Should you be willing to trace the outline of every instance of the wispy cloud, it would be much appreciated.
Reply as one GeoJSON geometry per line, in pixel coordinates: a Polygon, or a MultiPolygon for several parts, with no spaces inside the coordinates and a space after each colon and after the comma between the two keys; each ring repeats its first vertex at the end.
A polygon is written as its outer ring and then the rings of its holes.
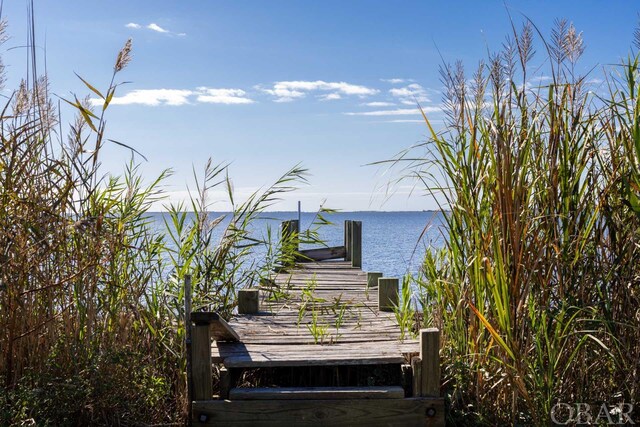
{"type": "Polygon", "coordinates": [[[381,81],[386,82],[392,84],[400,84],[413,81],[413,79],[393,78],[389,78],[391,79],[380,79],[381,81]]]}
{"type": "Polygon", "coordinates": [[[422,103],[426,102],[430,102],[430,98],[427,95],[427,90],[423,88],[420,84],[413,83],[406,86],[398,88],[393,88],[389,90],[390,95],[398,99],[402,104],[409,105],[415,105],[417,102],[422,103]]]}
{"type": "Polygon", "coordinates": [[[337,100],[342,99],[342,96],[339,94],[341,93],[328,93],[330,94],[320,95],[318,98],[322,101],[326,101],[337,100]]]}
{"type": "MultiPolygon", "coordinates": [[[[342,114],[352,116],[392,116],[415,115],[421,115],[420,110],[416,108],[406,109],[408,108],[399,108],[401,109],[385,110],[368,111],[360,112],[346,112],[342,114]]],[[[442,107],[438,106],[425,106],[422,110],[426,113],[438,113],[442,112],[442,107]]]]}
{"type": "Polygon", "coordinates": [[[182,32],[176,33],[162,27],[156,23],[152,22],[147,25],[143,25],[135,22],[130,22],[124,26],[127,28],[138,30],[148,30],[159,33],[163,34],[179,36],[179,37],[186,36],[186,33],[182,32]]]}
{"type": "MultiPolygon", "coordinates": [[[[144,89],[131,91],[122,96],[115,97],[111,100],[111,104],[116,105],[124,105],[169,106],[180,106],[195,103],[203,103],[233,105],[236,104],[253,104],[255,101],[246,96],[246,92],[241,89],[199,87],[195,90],[183,89],[144,89]]],[[[103,101],[100,99],[92,99],[93,105],[102,105],[103,101]]]]}
{"type": "Polygon", "coordinates": [[[250,104],[255,102],[255,101],[247,97],[245,91],[241,89],[216,89],[204,87],[197,88],[199,93],[196,99],[198,102],[219,104],[250,104]]]}
{"type": "Polygon", "coordinates": [[[390,102],[389,102],[373,101],[375,102],[370,102],[361,104],[361,105],[371,107],[388,107],[395,106],[395,104],[390,102]]]}
{"type": "Polygon", "coordinates": [[[360,85],[357,85],[344,82],[327,82],[318,80],[316,81],[282,81],[274,83],[272,87],[268,88],[257,86],[256,88],[275,97],[275,102],[288,102],[305,97],[309,92],[325,91],[329,91],[333,93],[339,95],[364,97],[377,94],[379,90],[360,85]]]}
{"type": "MultiPolygon", "coordinates": [[[[188,98],[193,92],[189,90],[171,89],[149,89],[145,90],[134,90],[120,97],[115,97],[111,100],[111,104],[116,105],[120,105],[139,104],[151,106],[165,105],[176,106],[187,104],[189,103],[188,98]]],[[[94,100],[94,104],[101,104],[102,100],[94,100]]]]}
{"type": "Polygon", "coordinates": [[[418,119],[394,119],[396,120],[391,120],[383,121],[386,123],[424,123],[424,120],[418,119]]]}
{"type": "Polygon", "coordinates": [[[161,27],[155,23],[150,23],[150,24],[146,26],[146,28],[156,32],[163,33],[169,33],[169,31],[161,27]]]}

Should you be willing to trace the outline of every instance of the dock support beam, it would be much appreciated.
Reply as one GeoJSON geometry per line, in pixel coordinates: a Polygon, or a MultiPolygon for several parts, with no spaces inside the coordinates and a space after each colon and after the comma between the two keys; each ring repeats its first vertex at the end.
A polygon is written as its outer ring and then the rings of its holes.
{"type": "Polygon", "coordinates": [[[379,311],[393,311],[399,304],[399,278],[392,278],[382,277],[378,279],[378,307],[379,311]]]}
{"type": "Polygon", "coordinates": [[[191,338],[192,376],[192,397],[194,401],[211,399],[213,394],[212,383],[211,343],[211,339],[210,326],[209,322],[195,322],[192,332],[191,338]]]}

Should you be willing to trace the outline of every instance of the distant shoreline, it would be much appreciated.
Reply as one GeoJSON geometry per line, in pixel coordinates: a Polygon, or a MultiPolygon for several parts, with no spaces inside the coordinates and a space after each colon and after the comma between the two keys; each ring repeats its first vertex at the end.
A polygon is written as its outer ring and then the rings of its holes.
{"type": "MultiPolygon", "coordinates": [[[[352,213],[393,213],[397,214],[408,213],[433,213],[450,212],[445,210],[423,210],[397,211],[391,210],[387,211],[383,210],[357,210],[355,211],[342,210],[332,213],[325,213],[325,215],[339,214],[352,213]]],[[[278,211],[264,211],[263,214],[267,214],[276,213],[276,214],[293,213],[297,214],[299,212],[295,210],[282,210],[278,211]]],[[[219,211],[213,210],[208,213],[219,213],[223,214],[234,213],[231,211],[219,211]]],[[[316,214],[318,211],[301,211],[302,214],[316,214]]],[[[163,211],[148,211],[148,213],[157,213],[160,214],[169,212],[165,210],[163,211]]]]}

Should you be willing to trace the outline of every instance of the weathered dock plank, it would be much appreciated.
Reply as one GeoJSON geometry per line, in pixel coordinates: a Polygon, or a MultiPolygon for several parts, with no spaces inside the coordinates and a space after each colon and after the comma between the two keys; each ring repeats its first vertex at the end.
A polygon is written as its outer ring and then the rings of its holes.
{"type": "Polygon", "coordinates": [[[212,360],[229,368],[242,368],[292,366],[393,364],[409,363],[411,356],[420,353],[419,341],[413,340],[400,341],[400,331],[393,313],[378,312],[378,293],[369,289],[367,274],[349,262],[332,261],[303,263],[277,275],[271,280],[278,288],[279,300],[270,299],[268,289],[263,289],[260,303],[261,311],[253,315],[236,315],[228,322],[240,339],[236,342],[216,342],[212,348],[212,360]]]}
{"type": "Polygon", "coordinates": [[[230,390],[229,398],[233,400],[270,400],[274,399],[289,400],[314,399],[321,400],[344,399],[401,399],[405,397],[405,393],[403,388],[399,386],[372,386],[368,387],[308,387],[248,388],[234,388],[230,390]]]}
{"type": "Polygon", "coordinates": [[[195,361],[191,370],[197,376],[192,381],[194,399],[192,409],[194,425],[257,426],[279,426],[284,424],[300,426],[334,425],[341,426],[444,426],[444,403],[440,396],[439,331],[431,329],[420,330],[419,339],[403,339],[394,311],[399,303],[399,279],[384,278],[382,273],[366,273],[361,270],[362,251],[361,238],[362,224],[357,221],[345,221],[345,246],[303,251],[305,259],[343,257],[344,261],[313,261],[294,264],[299,228],[296,220],[283,223],[283,242],[294,248],[293,256],[282,256],[281,265],[272,277],[261,279],[258,286],[240,291],[238,298],[238,312],[226,323],[215,313],[197,314],[191,318],[195,327],[191,349],[195,361]],[[221,365],[217,400],[211,400],[212,364],[221,365]]]}
{"type": "Polygon", "coordinates": [[[284,425],[297,426],[361,426],[365,427],[386,426],[396,426],[400,427],[425,426],[437,427],[444,426],[443,410],[444,404],[442,399],[410,398],[412,399],[402,399],[300,400],[267,400],[263,401],[247,400],[212,400],[193,403],[194,421],[199,425],[216,425],[253,427],[257,425],[279,427],[284,425]],[[430,417],[431,412],[435,416],[430,417]]]}

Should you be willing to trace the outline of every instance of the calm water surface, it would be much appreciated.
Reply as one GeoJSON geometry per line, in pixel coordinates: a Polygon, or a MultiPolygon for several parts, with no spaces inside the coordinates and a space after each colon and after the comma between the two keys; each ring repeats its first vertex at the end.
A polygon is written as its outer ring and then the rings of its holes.
{"type": "MultiPolygon", "coordinates": [[[[390,277],[399,277],[408,272],[414,273],[418,270],[427,247],[437,248],[443,245],[443,217],[441,212],[344,212],[325,214],[326,218],[335,224],[324,226],[320,229],[320,236],[330,246],[338,246],[343,244],[343,227],[345,219],[362,221],[363,245],[363,270],[368,271],[379,271],[390,277]]],[[[264,214],[254,223],[252,232],[259,236],[265,236],[270,226],[272,235],[276,238],[282,220],[298,219],[298,212],[270,212],[264,214]]],[[[301,230],[307,229],[311,226],[316,213],[303,213],[301,217],[301,230]]],[[[154,213],[158,227],[163,227],[163,213],[154,213]]],[[[225,213],[212,212],[211,216],[215,218],[225,213]]],[[[223,227],[219,227],[220,234],[223,227]]]]}

